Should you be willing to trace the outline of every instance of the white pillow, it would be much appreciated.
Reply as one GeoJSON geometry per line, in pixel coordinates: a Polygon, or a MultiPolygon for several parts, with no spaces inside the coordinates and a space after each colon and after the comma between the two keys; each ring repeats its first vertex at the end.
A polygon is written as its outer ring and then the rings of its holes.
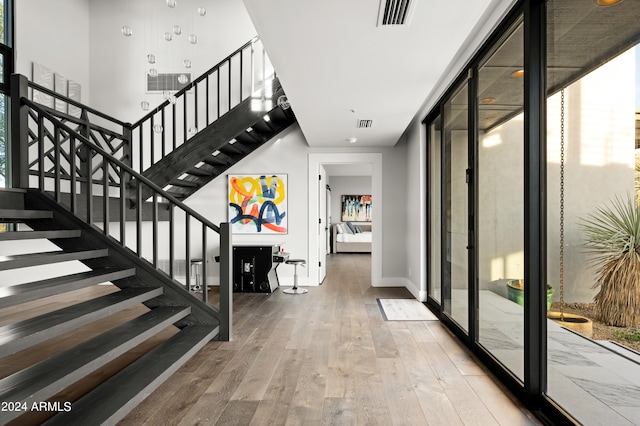
{"type": "Polygon", "coordinates": [[[340,234],[344,233],[344,230],[341,224],[336,224],[335,227],[336,225],[336,230],[338,234],[340,234]]]}

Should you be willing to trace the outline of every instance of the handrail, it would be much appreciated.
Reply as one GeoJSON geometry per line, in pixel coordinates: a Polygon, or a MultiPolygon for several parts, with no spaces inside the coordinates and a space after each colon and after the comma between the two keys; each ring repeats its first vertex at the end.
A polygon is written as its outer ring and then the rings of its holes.
{"type": "Polygon", "coordinates": [[[173,95],[168,92],[164,95],[170,97],[153,109],[130,127],[130,139],[131,165],[142,172],[149,169],[171,152],[186,142],[196,134],[239,105],[247,98],[262,96],[258,99],[269,99],[275,74],[259,37],[255,37],[173,95]]]}
{"type": "MultiPolygon", "coordinates": [[[[208,252],[207,233],[212,232],[220,233],[220,278],[221,294],[230,294],[232,290],[231,256],[232,238],[228,222],[216,225],[98,145],[93,143],[88,137],[73,129],[42,106],[28,98],[28,83],[26,77],[19,75],[12,75],[12,133],[12,163],[11,186],[17,188],[36,188],[46,194],[53,187],[53,199],[59,204],[65,207],[79,219],[98,229],[108,238],[130,251],[141,260],[148,262],[158,271],[166,274],[178,286],[173,291],[182,289],[186,304],[190,298],[196,301],[190,291],[192,258],[191,251],[192,244],[198,250],[198,238],[192,239],[191,219],[197,223],[196,235],[201,232],[202,277],[206,277],[208,252]],[[169,251],[169,274],[158,266],[160,241],[159,228],[159,199],[166,200],[169,214],[168,244],[162,246],[169,251]],[[119,232],[110,230],[110,197],[114,196],[109,179],[116,173],[119,192],[119,212],[114,213],[113,222],[119,222],[119,232]],[[181,244],[184,250],[185,258],[185,278],[184,287],[177,282],[174,272],[175,248],[181,244]],[[143,249],[143,237],[148,235],[149,229],[147,224],[143,233],[143,208],[151,206],[152,239],[144,239],[152,244],[151,261],[143,253],[149,253],[148,247],[143,249]],[[93,205],[95,185],[102,186],[96,193],[102,203],[102,228],[94,220],[93,205]],[[37,180],[29,176],[29,155],[37,157],[37,180]],[[148,187],[153,193],[150,203],[142,203],[142,186],[148,187]],[[128,207],[135,215],[135,219],[127,218],[127,204],[131,195],[135,195],[135,203],[128,207]],[[135,242],[127,239],[127,224],[135,225],[135,242]],[[51,175],[45,176],[44,164],[50,161],[54,163],[51,175]],[[176,223],[174,210],[183,213],[184,223],[176,223]],[[128,176],[134,177],[135,189],[127,189],[128,176]],[[184,240],[176,239],[182,229],[176,231],[176,225],[184,228],[184,240]],[[86,217],[82,217],[79,207],[85,201],[86,217]],[[29,120],[35,120],[37,128],[30,131],[29,120]],[[93,170],[92,163],[98,160],[101,166],[93,170]],[[81,182],[77,179],[82,173],[88,178],[81,182]],[[94,179],[94,175],[101,173],[101,180],[94,179]],[[62,200],[62,194],[69,197],[68,202],[62,200]],[[29,138],[34,138],[35,142],[30,146],[29,138]],[[50,154],[43,156],[46,148],[50,154]]],[[[221,338],[228,340],[232,339],[232,297],[221,297],[218,311],[213,310],[211,314],[218,318],[221,338]]],[[[206,280],[202,292],[202,302],[208,304],[206,280]]]]}
{"type": "MultiPolygon", "coordinates": [[[[116,158],[100,147],[94,144],[84,136],[78,133],[63,123],[58,121],[57,125],[67,133],[104,157],[112,163],[121,168],[140,182],[144,184],[164,198],[170,201],[175,205],[213,230],[219,234],[220,228],[205,218],[200,214],[183,203],[161,188],[144,176],[136,171],[132,168],[116,158]]],[[[57,121],[55,117],[47,111],[41,105],[23,97],[22,102],[52,121],[57,121]]]]}
{"type": "Polygon", "coordinates": [[[84,110],[99,117],[124,127],[125,126],[130,126],[130,124],[126,123],[94,109],[77,101],[67,97],[50,89],[33,82],[29,81],[28,83],[29,87],[33,89],[54,97],[83,110],[84,110]]]}
{"type": "Polygon", "coordinates": [[[249,96],[256,97],[256,93],[261,92],[263,100],[275,75],[259,37],[255,36],[250,40],[159,105],[133,124],[126,123],[33,82],[28,82],[28,86],[35,91],[51,96],[55,99],[81,109],[82,113],[80,118],[64,117],[69,121],[85,126],[87,135],[96,131],[103,137],[107,136],[121,140],[123,144],[117,147],[123,151],[121,159],[140,173],[145,171],[207,126],[239,105],[249,96]],[[92,123],[89,119],[89,114],[121,128],[114,130],[92,123]],[[251,61],[247,68],[243,63],[247,61],[251,61]],[[257,53],[261,58],[254,58],[257,53]]]}
{"type": "Polygon", "coordinates": [[[52,97],[56,106],[58,102],[72,106],[81,110],[79,116],[74,115],[57,109],[48,105],[39,105],[46,110],[58,118],[61,122],[73,123],[78,126],[79,131],[86,137],[111,149],[110,155],[119,156],[121,161],[131,162],[131,138],[130,125],[94,109],[64,95],[30,81],[27,81],[27,87],[31,89],[33,94],[38,93],[42,93],[52,97]],[[107,127],[97,124],[94,120],[101,121],[107,127]]]}

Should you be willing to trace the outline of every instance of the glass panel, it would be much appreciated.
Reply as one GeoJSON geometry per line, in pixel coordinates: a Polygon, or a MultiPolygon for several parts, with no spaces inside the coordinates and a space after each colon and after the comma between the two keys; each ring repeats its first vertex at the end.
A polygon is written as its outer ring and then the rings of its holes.
{"type": "Polygon", "coordinates": [[[6,187],[7,155],[7,123],[7,115],[6,106],[7,104],[5,95],[0,95],[0,187],[2,188],[6,187]]]}
{"type": "MultiPolygon", "coordinates": [[[[564,315],[565,323],[548,320],[547,394],[579,421],[586,424],[633,424],[640,418],[640,364],[637,357],[623,347],[599,344],[594,341],[620,339],[615,335],[629,331],[637,336],[640,322],[640,298],[637,262],[639,250],[637,235],[619,224],[611,225],[616,231],[616,239],[606,238],[613,233],[602,227],[608,219],[594,216],[600,208],[611,212],[612,217],[621,217],[613,204],[617,202],[634,213],[637,209],[635,197],[636,142],[637,80],[637,54],[634,47],[640,40],[640,1],[624,1],[606,6],[599,6],[600,1],[549,0],[547,4],[547,75],[548,87],[547,110],[547,179],[548,233],[547,237],[548,269],[547,283],[555,287],[554,302],[549,317],[564,315]],[[605,263],[595,260],[587,245],[589,240],[611,246],[606,265],[618,274],[611,279],[602,274],[605,263]],[[633,327],[592,327],[593,335],[586,320],[610,321],[622,326],[626,318],[633,327]],[[573,320],[572,312],[581,317],[573,320]]],[[[629,223],[638,228],[639,215],[632,215],[629,223]]]]}
{"type": "Polygon", "coordinates": [[[428,287],[429,296],[438,302],[441,302],[441,243],[442,239],[441,224],[441,119],[439,115],[428,128],[429,160],[428,169],[429,183],[428,181],[429,211],[429,285],[428,287]]]}
{"type": "Polygon", "coordinates": [[[446,252],[444,282],[444,309],[463,329],[468,330],[468,255],[467,251],[468,239],[468,192],[466,180],[466,171],[468,167],[468,88],[466,82],[445,105],[444,122],[444,156],[445,161],[443,174],[444,180],[444,211],[446,222],[445,230],[446,252]]]}
{"type": "Polygon", "coordinates": [[[6,24],[6,16],[5,12],[6,8],[6,0],[0,0],[0,43],[5,44],[7,44],[7,38],[5,32],[7,27],[6,24]]]}
{"type": "Polygon", "coordinates": [[[523,24],[518,24],[481,63],[478,73],[478,117],[479,121],[478,156],[478,266],[479,300],[479,342],[519,377],[523,380],[524,314],[521,304],[523,299],[521,291],[508,285],[521,283],[524,276],[524,137],[523,103],[524,99],[523,66],[523,24]]]}

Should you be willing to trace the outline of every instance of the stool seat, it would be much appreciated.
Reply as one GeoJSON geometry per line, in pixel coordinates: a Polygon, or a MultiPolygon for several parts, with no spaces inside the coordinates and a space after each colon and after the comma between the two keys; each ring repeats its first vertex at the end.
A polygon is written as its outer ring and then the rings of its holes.
{"type": "Polygon", "coordinates": [[[301,266],[304,267],[307,261],[303,259],[289,259],[284,262],[287,264],[294,265],[294,286],[291,288],[283,290],[283,293],[290,294],[304,294],[308,292],[307,288],[306,290],[298,287],[298,283],[297,266],[301,266]]]}

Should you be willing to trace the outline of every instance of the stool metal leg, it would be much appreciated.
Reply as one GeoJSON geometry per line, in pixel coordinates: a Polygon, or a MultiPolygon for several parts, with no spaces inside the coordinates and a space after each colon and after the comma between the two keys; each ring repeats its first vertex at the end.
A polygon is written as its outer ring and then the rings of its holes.
{"type": "Polygon", "coordinates": [[[297,264],[294,264],[294,285],[292,288],[283,290],[283,293],[290,294],[304,294],[308,292],[308,290],[306,289],[300,288],[298,287],[298,283],[297,264]]]}

